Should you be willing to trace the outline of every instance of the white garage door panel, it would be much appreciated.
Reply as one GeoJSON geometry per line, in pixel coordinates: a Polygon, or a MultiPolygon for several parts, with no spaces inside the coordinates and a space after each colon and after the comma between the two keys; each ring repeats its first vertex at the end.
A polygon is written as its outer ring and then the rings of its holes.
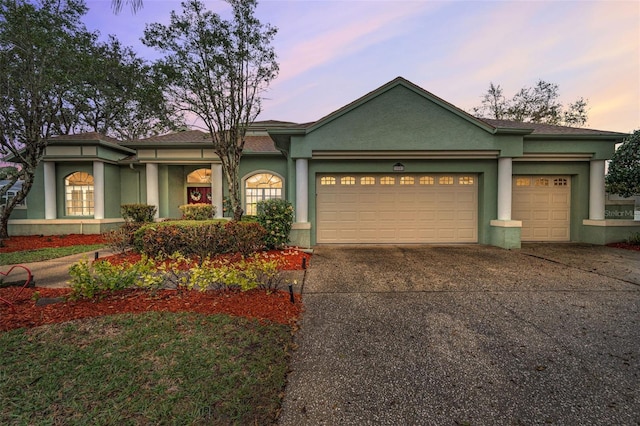
{"type": "Polygon", "coordinates": [[[523,221],[521,241],[570,241],[570,176],[565,176],[514,176],[512,215],[513,219],[523,221]]]}
{"type": "Polygon", "coordinates": [[[458,175],[421,175],[333,174],[317,176],[317,239],[319,243],[400,243],[477,242],[477,176],[472,174],[458,175]],[[445,177],[454,184],[440,184],[439,177],[445,177]],[[363,179],[374,184],[364,186],[363,179]],[[345,186],[344,182],[356,182],[345,186]]]}

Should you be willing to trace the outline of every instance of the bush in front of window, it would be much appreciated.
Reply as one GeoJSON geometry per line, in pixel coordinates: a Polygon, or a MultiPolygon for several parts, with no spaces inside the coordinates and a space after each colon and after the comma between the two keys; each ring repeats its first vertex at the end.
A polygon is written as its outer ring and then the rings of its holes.
{"type": "Polygon", "coordinates": [[[267,232],[265,238],[265,243],[268,248],[274,248],[279,249],[284,247],[289,241],[289,236],[294,218],[294,210],[292,205],[289,201],[282,199],[270,199],[257,202],[257,222],[264,227],[267,232]]]}
{"type": "Polygon", "coordinates": [[[178,206],[183,215],[183,219],[188,220],[205,220],[214,219],[216,212],[216,207],[211,204],[203,203],[197,203],[193,204],[190,204],[178,206]]]}

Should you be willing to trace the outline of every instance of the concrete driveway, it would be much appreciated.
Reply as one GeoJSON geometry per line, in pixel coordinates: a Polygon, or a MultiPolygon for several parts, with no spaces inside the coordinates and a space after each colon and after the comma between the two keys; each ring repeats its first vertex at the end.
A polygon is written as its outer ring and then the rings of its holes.
{"type": "Polygon", "coordinates": [[[486,246],[449,246],[317,247],[305,280],[303,291],[306,312],[297,336],[280,425],[311,425],[414,424],[427,425],[612,424],[623,425],[640,424],[640,252],[572,244],[532,244],[514,252],[486,246]]]}

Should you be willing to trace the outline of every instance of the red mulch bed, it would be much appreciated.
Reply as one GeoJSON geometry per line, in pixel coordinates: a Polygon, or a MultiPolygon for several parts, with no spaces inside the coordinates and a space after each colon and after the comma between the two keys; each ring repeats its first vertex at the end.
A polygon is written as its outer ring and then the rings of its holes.
{"type": "MultiPolygon", "coordinates": [[[[271,250],[258,253],[258,255],[266,259],[278,259],[281,270],[301,270],[306,268],[310,263],[311,255],[295,248],[290,248],[282,250],[271,250]]],[[[101,261],[107,261],[113,264],[120,264],[126,262],[133,264],[141,259],[141,254],[133,252],[128,252],[125,254],[117,254],[100,258],[101,261]]],[[[219,255],[214,258],[222,261],[227,260],[231,262],[242,260],[240,254],[235,254],[231,255],[219,255]]]]}
{"type": "Polygon", "coordinates": [[[606,246],[611,247],[625,249],[629,250],[640,251],[640,245],[627,243],[623,242],[618,242],[620,243],[611,243],[606,246]]]}
{"type": "Polygon", "coordinates": [[[105,244],[104,238],[99,234],[94,235],[74,234],[66,235],[42,236],[13,236],[3,241],[3,245],[0,249],[0,253],[5,253],[19,251],[32,250],[46,248],[64,247],[78,245],[82,245],[105,244]]]}
{"type": "MultiPolygon", "coordinates": [[[[50,288],[27,288],[9,287],[0,289],[0,297],[12,301],[13,307],[0,300],[0,331],[58,323],[84,318],[123,313],[136,313],[148,311],[193,312],[208,314],[226,314],[279,323],[293,325],[301,315],[303,308],[300,295],[294,295],[296,303],[291,303],[289,293],[284,291],[269,292],[264,290],[254,290],[245,292],[231,291],[190,291],[162,290],[154,294],[143,290],[126,290],[107,295],[100,299],[72,301],[64,301],[37,307],[35,299],[65,297],[71,292],[69,288],[56,289],[50,288]]],[[[36,236],[14,237],[4,240],[5,246],[0,248],[0,252],[8,252],[77,245],[104,244],[102,235],[84,235],[74,234],[61,236],[36,236]]],[[[275,250],[260,253],[267,258],[279,258],[283,270],[299,270],[308,265],[312,255],[292,248],[279,251],[275,250]]],[[[125,255],[116,255],[100,259],[116,263],[125,261],[134,262],[140,259],[140,255],[133,253],[125,255]]],[[[223,256],[232,261],[240,258],[235,256],[223,256]]]]}
{"type": "Polygon", "coordinates": [[[36,306],[33,296],[36,291],[40,298],[48,298],[63,297],[69,294],[70,289],[28,288],[23,290],[17,300],[12,297],[17,293],[18,288],[2,288],[0,292],[0,297],[14,301],[14,310],[4,303],[0,302],[0,332],[18,328],[39,326],[46,324],[59,323],[78,319],[123,313],[137,313],[149,311],[192,312],[207,314],[216,314],[220,313],[285,324],[294,325],[303,310],[300,295],[294,295],[296,303],[291,303],[289,293],[284,291],[270,292],[263,290],[254,290],[245,292],[227,291],[214,291],[200,292],[195,290],[179,293],[175,290],[162,290],[155,294],[142,290],[129,290],[117,292],[99,299],[60,302],[44,306],[36,306]]]}

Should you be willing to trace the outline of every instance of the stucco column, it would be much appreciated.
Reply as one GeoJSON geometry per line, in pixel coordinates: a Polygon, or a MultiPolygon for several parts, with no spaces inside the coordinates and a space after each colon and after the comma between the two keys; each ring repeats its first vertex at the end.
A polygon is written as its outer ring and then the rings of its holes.
{"type": "Polygon", "coordinates": [[[215,218],[223,218],[223,180],[222,165],[219,163],[211,163],[211,185],[212,205],[215,206],[216,211],[215,218]]]}
{"type": "Polygon", "coordinates": [[[589,201],[589,220],[605,220],[605,160],[592,160],[590,163],[590,178],[589,201]]]}
{"type": "Polygon", "coordinates": [[[105,188],[104,167],[104,163],[98,161],[94,161],[93,164],[94,192],[94,219],[104,219],[104,210],[105,204],[104,200],[105,188]]]}
{"type": "Polygon", "coordinates": [[[308,159],[296,159],[296,222],[308,222],[308,159]]]}
{"type": "Polygon", "coordinates": [[[57,219],[56,186],[56,181],[55,162],[44,162],[44,183],[45,215],[45,219],[57,219]]]}
{"type": "Polygon", "coordinates": [[[511,220],[512,197],[512,158],[508,157],[501,158],[498,158],[498,191],[497,200],[498,220],[509,221],[511,220]]]}
{"type": "Polygon", "coordinates": [[[159,203],[159,195],[158,172],[158,165],[155,163],[146,163],[146,199],[147,197],[146,203],[149,205],[153,205],[157,207],[155,218],[159,218],[159,212],[160,208],[159,203]]]}

